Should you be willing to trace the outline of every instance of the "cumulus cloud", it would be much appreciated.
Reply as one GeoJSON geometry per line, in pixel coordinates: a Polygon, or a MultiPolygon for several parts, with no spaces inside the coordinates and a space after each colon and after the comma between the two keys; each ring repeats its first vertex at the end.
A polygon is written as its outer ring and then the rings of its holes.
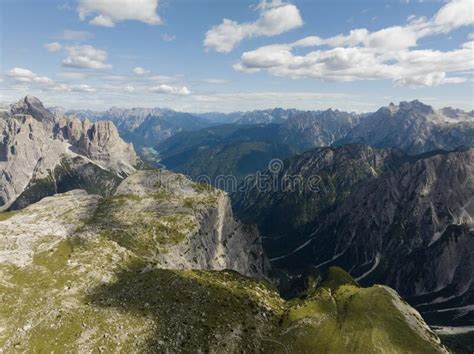
{"type": "Polygon", "coordinates": [[[57,52],[61,50],[62,49],[62,45],[60,43],[56,42],[51,42],[53,43],[48,43],[43,46],[49,51],[52,52],[57,52]]]}
{"type": "Polygon", "coordinates": [[[137,75],[145,75],[149,73],[150,73],[150,71],[145,69],[142,67],[136,67],[133,69],[133,73],[137,75]]]}
{"type": "Polygon", "coordinates": [[[473,17],[473,4],[471,0],[451,0],[445,5],[440,9],[433,19],[433,24],[439,27],[439,30],[446,32],[459,27],[464,26],[470,25],[474,22],[473,17]]]}
{"type": "Polygon", "coordinates": [[[45,76],[40,76],[32,72],[31,70],[17,67],[16,67],[7,72],[7,75],[15,81],[21,83],[37,83],[43,85],[51,85],[53,82],[53,80],[45,76]]]}
{"type": "Polygon", "coordinates": [[[98,49],[90,45],[81,45],[77,46],[70,46],[64,47],[68,55],[62,62],[62,65],[66,67],[91,69],[103,70],[104,69],[110,69],[112,66],[106,63],[107,58],[109,54],[104,50],[98,49]]]}
{"type": "Polygon", "coordinates": [[[150,88],[151,92],[164,94],[182,96],[186,96],[190,94],[190,92],[188,88],[184,86],[182,87],[177,87],[164,84],[158,86],[150,88]]]}
{"type": "Polygon", "coordinates": [[[106,27],[114,27],[117,22],[132,20],[139,21],[151,25],[157,25],[163,23],[157,13],[158,5],[158,0],[123,0],[119,1],[111,0],[79,0],[79,4],[77,8],[79,18],[83,21],[91,17],[89,24],[106,27]]]}
{"type": "Polygon", "coordinates": [[[280,0],[273,0],[270,4],[263,0],[257,8],[260,12],[259,18],[254,22],[241,23],[225,18],[221,24],[212,27],[206,34],[204,44],[206,50],[213,50],[222,53],[228,53],[234,49],[243,39],[262,36],[273,36],[278,35],[303,25],[303,21],[299,11],[295,5],[281,2],[280,0]]]}
{"type": "Polygon", "coordinates": [[[390,79],[397,85],[416,86],[436,86],[441,84],[465,82],[464,78],[449,75],[474,69],[474,61],[471,41],[457,49],[445,52],[428,49],[415,51],[418,39],[431,35],[449,32],[457,28],[474,23],[474,19],[464,14],[472,0],[453,0],[442,6],[432,19],[412,18],[405,26],[394,26],[371,32],[366,29],[354,29],[346,35],[342,34],[328,38],[313,36],[304,38],[292,43],[265,46],[242,54],[240,62],[234,65],[235,70],[247,73],[252,73],[264,70],[273,75],[294,78],[310,78],[328,81],[344,81],[390,79]],[[304,54],[295,54],[295,48],[313,48],[317,48],[304,54]]]}
{"type": "Polygon", "coordinates": [[[43,90],[60,91],[64,91],[68,88],[63,84],[58,83],[46,76],[39,75],[26,68],[14,67],[5,74],[14,83],[30,87],[34,87],[39,88],[43,90]]]}

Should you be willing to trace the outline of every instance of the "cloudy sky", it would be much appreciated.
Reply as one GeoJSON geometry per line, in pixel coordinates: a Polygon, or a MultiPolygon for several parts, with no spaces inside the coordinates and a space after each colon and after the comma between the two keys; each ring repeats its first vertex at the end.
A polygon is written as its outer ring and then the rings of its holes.
{"type": "Polygon", "coordinates": [[[310,109],[336,108],[354,111],[369,111],[388,103],[417,98],[438,108],[449,105],[469,110],[474,109],[474,0],[437,1],[433,0],[292,0],[252,0],[0,0],[0,102],[12,102],[27,94],[36,95],[47,104],[75,108],[105,109],[111,106],[167,107],[191,112],[248,110],[275,107],[310,109]]]}

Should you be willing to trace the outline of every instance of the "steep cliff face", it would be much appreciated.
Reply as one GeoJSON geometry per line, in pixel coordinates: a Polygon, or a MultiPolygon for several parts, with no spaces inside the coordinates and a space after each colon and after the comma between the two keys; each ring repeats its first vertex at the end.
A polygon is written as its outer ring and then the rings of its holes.
{"type": "MultiPolygon", "coordinates": [[[[115,127],[109,122],[102,122],[95,124],[86,121],[82,122],[76,119],[55,119],[51,112],[46,109],[37,98],[27,96],[15,104],[11,105],[10,110],[4,111],[0,119],[1,140],[0,145],[0,210],[8,209],[22,195],[22,200],[17,207],[22,207],[56,191],[66,191],[59,187],[71,184],[63,179],[70,177],[76,177],[82,180],[87,179],[91,180],[90,169],[94,169],[98,175],[109,175],[113,181],[115,176],[122,177],[135,170],[134,166],[139,161],[131,145],[124,143],[120,138],[115,127]],[[87,170],[82,170],[79,166],[88,166],[87,170]],[[63,180],[56,180],[62,176],[63,180]],[[65,163],[68,168],[63,168],[65,163]]],[[[89,188],[86,184],[74,186],[76,187],[89,188]]]]}
{"type": "Polygon", "coordinates": [[[103,221],[101,216],[97,217],[101,230],[126,242],[141,242],[146,256],[164,267],[176,269],[232,269],[246,275],[261,276],[268,271],[268,262],[263,253],[260,237],[256,228],[244,225],[234,219],[228,196],[223,192],[214,188],[192,183],[183,176],[161,170],[156,171],[138,171],[127,178],[120,184],[105,208],[99,209],[99,213],[110,221],[103,221]],[[154,245],[156,235],[160,230],[170,234],[165,246],[154,245]],[[154,225],[151,229],[146,226],[147,222],[154,225]],[[145,225],[143,231],[139,225],[145,225]]]}
{"type": "Polygon", "coordinates": [[[265,275],[265,264],[259,240],[252,229],[249,235],[232,217],[227,198],[222,192],[192,183],[178,175],[157,171],[138,171],[122,182],[115,195],[105,198],[77,190],[47,198],[16,212],[0,213],[0,274],[1,312],[0,348],[7,351],[52,351],[90,352],[101,351],[146,352],[166,351],[181,352],[320,352],[325,351],[361,353],[376,352],[381,348],[386,352],[447,353],[438,338],[423,321],[417,312],[407,305],[393,290],[379,286],[362,288],[340,269],[333,268],[312,284],[303,297],[288,301],[283,300],[268,282],[243,276],[236,272],[259,277],[265,275]]]}
{"type": "Polygon", "coordinates": [[[40,179],[45,178],[48,174],[47,170],[52,168],[57,164],[59,156],[67,152],[67,145],[62,140],[51,139],[52,130],[45,129],[42,122],[29,115],[18,115],[5,119],[0,119],[0,129],[2,132],[2,139],[0,147],[0,210],[8,207],[24,190],[32,179],[40,179]]]}
{"type": "Polygon", "coordinates": [[[109,121],[100,121],[93,123],[87,120],[81,121],[76,118],[64,118],[59,121],[58,128],[61,137],[68,141],[71,145],[71,149],[78,154],[85,156],[94,161],[118,173],[128,174],[134,171],[134,166],[138,160],[132,145],[124,142],[120,137],[117,129],[113,123],[109,121]]]}

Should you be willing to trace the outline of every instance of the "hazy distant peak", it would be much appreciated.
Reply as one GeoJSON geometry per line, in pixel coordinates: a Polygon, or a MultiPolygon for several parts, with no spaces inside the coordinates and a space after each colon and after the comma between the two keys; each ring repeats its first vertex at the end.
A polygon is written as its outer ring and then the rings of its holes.
{"type": "Polygon", "coordinates": [[[425,113],[434,113],[434,111],[432,107],[423,103],[418,100],[414,100],[410,102],[404,101],[400,102],[399,107],[399,109],[406,111],[416,110],[425,113]]]}

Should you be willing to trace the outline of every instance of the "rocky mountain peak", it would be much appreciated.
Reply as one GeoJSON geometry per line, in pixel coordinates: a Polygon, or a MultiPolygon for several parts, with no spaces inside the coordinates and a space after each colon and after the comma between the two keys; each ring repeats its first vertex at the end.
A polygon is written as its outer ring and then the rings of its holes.
{"type": "Polygon", "coordinates": [[[88,157],[105,165],[110,167],[120,173],[123,172],[129,173],[134,170],[133,166],[139,161],[132,144],[128,144],[122,140],[114,123],[110,121],[98,121],[94,123],[87,119],[83,120],[74,117],[72,118],[65,118],[60,121],[58,125],[58,129],[60,136],[71,144],[71,149],[77,153],[88,157]],[[121,161],[119,165],[116,164],[121,161]]]}
{"type": "Polygon", "coordinates": [[[55,120],[54,116],[49,110],[45,108],[42,102],[37,98],[33,96],[27,95],[16,103],[10,106],[12,116],[17,114],[24,115],[30,115],[37,120],[44,123],[48,123],[52,124],[55,120]]]}
{"type": "Polygon", "coordinates": [[[135,167],[140,161],[135,152],[133,146],[122,140],[114,124],[108,120],[94,123],[88,120],[61,117],[56,120],[53,115],[37,97],[27,96],[10,106],[10,111],[5,114],[0,122],[0,135],[4,137],[0,144],[0,211],[12,207],[18,208],[40,199],[61,189],[68,190],[78,183],[81,188],[89,187],[95,191],[100,183],[100,193],[110,190],[123,178],[135,171],[135,167]],[[99,178],[99,174],[106,177],[99,178]]]}
{"type": "Polygon", "coordinates": [[[435,113],[432,107],[423,103],[418,100],[414,100],[410,102],[404,101],[400,102],[399,106],[400,110],[405,111],[416,111],[427,114],[431,113],[435,113]]]}

